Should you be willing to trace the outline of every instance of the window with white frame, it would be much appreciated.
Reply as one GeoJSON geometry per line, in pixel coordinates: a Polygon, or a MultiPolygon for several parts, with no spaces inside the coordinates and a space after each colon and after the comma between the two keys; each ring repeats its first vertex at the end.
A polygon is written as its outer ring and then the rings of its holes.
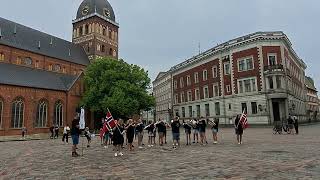
{"type": "Polygon", "coordinates": [[[213,78],[217,78],[218,70],[217,71],[217,66],[213,66],[212,70],[213,76],[213,78]]]}
{"type": "Polygon", "coordinates": [[[187,77],[187,86],[190,86],[191,84],[191,79],[189,74],[187,77]]]}
{"type": "Polygon", "coordinates": [[[180,96],[181,96],[181,102],[185,102],[185,98],[184,93],[183,91],[180,96]]]}
{"type": "Polygon", "coordinates": [[[272,66],[277,64],[276,61],[276,54],[268,54],[268,65],[272,66]]]}
{"type": "Polygon", "coordinates": [[[184,80],[182,76],[180,79],[180,88],[183,88],[184,86],[184,80]]]}
{"type": "Polygon", "coordinates": [[[237,92],[242,93],[255,92],[257,90],[256,83],[256,79],[254,76],[253,78],[239,79],[238,81],[238,85],[239,91],[237,92]]]}
{"type": "Polygon", "coordinates": [[[240,59],[238,62],[238,66],[239,72],[244,71],[246,71],[254,69],[253,63],[253,59],[252,57],[248,57],[250,58],[240,59]]]}
{"type": "Polygon", "coordinates": [[[200,91],[198,87],[196,90],[195,88],[195,100],[199,100],[200,98],[200,91]]]}
{"type": "Polygon", "coordinates": [[[226,63],[224,63],[224,74],[226,75],[230,75],[231,74],[230,69],[230,63],[228,62],[226,63]]]}
{"type": "Polygon", "coordinates": [[[187,99],[188,97],[188,102],[192,101],[192,91],[188,91],[187,94],[188,94],[187,99]]]}
{"type": "Polygon", "coordinates": [[[208,79],[208,75],[207,70],[203,70],[203,81],[206,81],[208,79]]]}
{"type": "Polygon", "coordinates": [[[35,127],[46,127],[47,121],[47,104],[45,100],[43,100],[39,102],[37,109],[37,116],[36,120],[35,127]]]}
{"type": "Polygon", "coordinates": [[[209,98],[209,91],[208,86],[204,86],[203,88],[204,98],[209,98]]]}
{"type": "Polygon", "coordinates": [[[175,99],[174,103],[177,104],[178,104],[178,94],[175,94],[175,98],[174,101],[175,99]]]}
{"type": "Polygon", "coordinates": [[[192,106],[188,106],[189,113],[189,117],[193,117],[193,113],[192,106]]]}
{"type": "Polygon", "coordinates": [[[219,96],[219,84],[217,83],[215,84],[213,84],[213,97],[215,97],[219,96]]]}
{"type": "Polygon", "coordinates": [[[231,90],[230,85],[227,85],[226,87],[227,93],[230,93],[231,90]]]}
{"type": "Polygon", "coordinates": [[[175,79],[174,84],[174,89],[177,89],[177,81],[175,79]]]}
{"type": "Polygon", "coordinates": [[[199,83],[199,81],[198,72],[195,72],[194,75],[194,79],[195,83],[199,83]]]}

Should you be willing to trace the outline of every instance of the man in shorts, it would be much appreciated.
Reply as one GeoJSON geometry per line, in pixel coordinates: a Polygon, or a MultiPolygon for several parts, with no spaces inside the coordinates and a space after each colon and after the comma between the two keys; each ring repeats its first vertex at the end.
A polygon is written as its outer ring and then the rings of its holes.
{"type": "Polygon", "coordinates": [[[73,144],[72,149],[72,157],[77,157],[80,155],[76,152],[77,146],[79,143],[79,137],[81,132],[80,129],[79,122],[79,118],[77,117],[75,117],[72,122],[71,135],[73,144]]]}
{"type": "Polygon", "coordinates": [[[176,149],[177,147],[178,145],[179,147],[180,133],[180,124],[178,116],[171,124],[172,131],[173,141],[173,148],[176,149]]]}

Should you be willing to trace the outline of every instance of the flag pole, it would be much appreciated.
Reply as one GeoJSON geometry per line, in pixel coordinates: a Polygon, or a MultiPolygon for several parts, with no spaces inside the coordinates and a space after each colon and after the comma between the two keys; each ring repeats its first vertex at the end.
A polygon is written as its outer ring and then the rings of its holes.
{"type": "Polygon", "coordinates": [[[241,115],[238,123],[236,127],[237,129],[239,125],[244,113],[246,109],[244,109],[241,115]]]}

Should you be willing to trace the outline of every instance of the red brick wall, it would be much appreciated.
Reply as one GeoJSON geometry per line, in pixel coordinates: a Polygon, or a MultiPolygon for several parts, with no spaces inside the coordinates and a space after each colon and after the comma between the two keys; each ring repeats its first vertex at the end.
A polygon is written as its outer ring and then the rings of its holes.
{"type": "Polygon", "coordinates": [[[280,46],[263,46],[262,49],[263,56],[263,60],[264,66],[268,66],[268,55],[269,53],[276,54],[277,58],[277,64],[282,64],[282,62],[281,51],[280,46]]]}
{"type": "Polygon", "coordinates": [[[192,89],[192,97],[194,101],[195,99],[195,89],[199,87],[200,93],[200,98],[202,99],[204,98],[203,87],[207,85],[209,90],[209,97],[213,97],[213,84],[218,82],[220,86],[220,72],[219,61],[220,60],[216,59],[209,62],[193,68],[180,74],[174,76],[173,79],[173,83],[176,79],[178,88],[174,90],[174,94],[178,94],[179,98],[179,102],[181,102],[180,92],[185,92],[185,98],[187,101],[187,92],[192,89]],[[217,77],[213,79],[213,75],[212,68],[213,66],[217,66],[217,77]],[[207,70],[208,76],[207,80],[203,82],[203,70],[207,70]],[[195,83],[194,78],[194,72],[198,72],[199,83],[195,83]],[[180,80],[181,76],[184,80],[184,87],[180,88],[180,80]],[[191,84],[192,85],[187,86],[187,76],[190,76],[191,84]]]}
{"type": "Polygon", "coordinates": [[[259,91],[261,91],[261,86],[259,68],[258,49],[256,46],[255,48],[253,48],[233,53],[233,68],[234,76],[235,92],[237,95],[238,91],[238,87],[237,80],[242,78],[251,77],[256,77],[257,79],[257,86],[259,91]],[[253,57],[254,65],[254,69],[252,70],[242,72],[238,72],[238,60],[242,58],[248,57],[251,56],[253,57]]]}

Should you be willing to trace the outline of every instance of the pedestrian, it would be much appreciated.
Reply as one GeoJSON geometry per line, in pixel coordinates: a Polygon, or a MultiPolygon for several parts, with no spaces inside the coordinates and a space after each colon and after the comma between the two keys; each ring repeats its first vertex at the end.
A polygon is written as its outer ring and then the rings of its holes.
{"type": "Polygon", "coordinates": [[[50,139],[53,139],[54,137],[54,126],[52,125],[49,129],[51,134],[50,137],[50,139]]]}
{"type": "Polygon", "coordinates": [[[178,148],[176,147],[179,146],[180,136],[180,126],[179,117],[176,118],[176,119],[172,121],[171,126],[172,130],[173,142],[173,149],[174,149],[178,148]]]}
{"type": "Polygon", "coordinates": [[[190,123],[191,122],[183,122],[183,126],[185,130],[186,138],[186,142],[187,140],[186,145],[191,145],[191,131],[192,127],[190,123]]]}
{"type": "Polygon", "coordinates": [[[219,119],[217,118],[215,118],[212,122],[212,127],[211,131],[212,129],[213,140],[213,144],[217,144],[218,140],[217,142],[217,136],[219,123],[219,119]]]}
{"type": "Polygon", "coordinates": [[[293,134],[293,130],[294,126],[293,123],[294,125],[294,121],[292,117],[293,116],[289,116],[288,120],[289,134],[293,134]]]}
{"type": "Polygon", "coordinates": [[[141,120],[140,118],[137,123],[138,123],[136,126],[137,135],[138,139],[138,147],[139,149],[143,148],[142,145],[143,139],[143,135],[144,125],[141,120]]]}
{"type": "Polygon", "coordinates": [[[294,126],[296,134],[299,134],[299,129],[298,118],[295,116],[293,117],[294,121],[294,126]]]}
{"type": "Polygon", "coordinates": [[[196,143],[198,143],[199,137],[199,124],[197,119],[194,119],[193,122],[193,142],[194,144],[196,139],[196,143]]]}
{"type": "Polygon", "coordinates": [[[204,118],[202,116],[201,118],[198,124],[199,124],[200,139],[201,145],[205,145],[206,142],[207,144],[205,136],[206,130],[206,122],[204,118]]]}
{"type": "Polygon", "coordinates": [[[240,119],[241,115],[237,115],[235,120],[234,123],[235,131],[237,138],[238,144],[242,144],[242,140],[243,130],[242,124],[240,123],[240,119]]]}
{"type": "Polygon", "coordinates": [[[57,123],[54,129],[54,139],[57,138],[58,138],[59,132],[59,127],[57,123]]]}
{"type": "Polygon", "coordinates": [[[164,134],[166,130],[166,126],[164,122],[160,120],[157,124],[156,127],[158,131],[159,139],[159,145],[162,146],[163,146],[164,142],[164,134]]]}
{"type": "Polygon", "coordinates": [[[70,128],[67,123],[66,127],[65,125],[63,131],[63,136],[62,140],[63,142],[68,144],[68,137],[70,130],[70,128]]]}
{"type": "Polygon", "coordinates": [[[117,121],[117,123],[116,127],[113,128],[113,144],[115,148],[115,157],[119,156],[117,155],[123,156],[123,154],[121,150],[122,148],[123,142],[124,144],[124,139],[123,135],[124,131],[123,124],[123,120],[121,119],[117,121]]]}
{"type": "Polygon", "coordinates": [[[79,137],[81,132],[80,129],[79,123],[79,119],[77,116],[73,119],[72,124],[71,131],[72,143],[73,141],[72,151],[72,157],[77,157],[80,155],[76,152],[77,146],[79,143],[79,137]]]}
{"type": "Polygon", "coordinates": [[[26,139],[25,138],[27,132],[27,128],[25,127],[23,127],[21,131],[22,131],[22,139],[26,139]]]}
{"type": "Polygon", "coordinates": [[[134,123],[132,119],[130,119],[129,118],[128,123],[125,129],[126,129],[126,134],[128,142],[128,149],[129,151],[133,151],[133,143],[132,145],[133,141],[135,132],[135,127],[134,123]]]}
{"type": "Polygon", "coordinates": [[[84,134],[87,139],[87,148],[89,148],[91,143],[91,134],[88,127],[86,127],[84,131],[84,134]]]}

